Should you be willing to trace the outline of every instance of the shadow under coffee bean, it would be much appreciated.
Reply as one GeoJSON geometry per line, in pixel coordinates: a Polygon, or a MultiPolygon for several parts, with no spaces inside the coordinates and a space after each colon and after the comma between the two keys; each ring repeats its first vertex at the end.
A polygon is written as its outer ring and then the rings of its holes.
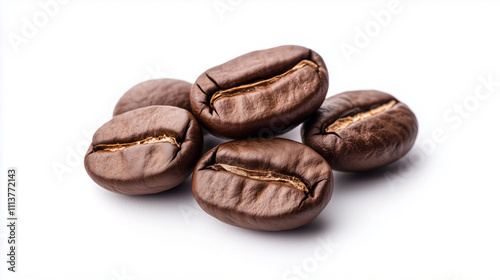
{"type": "Polygon", "coordinates": [[[334,170],[347,171],[363,171],[383,166],[395,161],[402,157],[410,150],[414,143],[418,132],[418,122],[412,111],[405,105],[389,94],[372,90],[365,90],[340,93],[327,99],[317,112],[302,126],[302,139],[304,143],[312,148],[324,157],[334,170]]]}
{"type": "Polygon", "coordinates": [[[182,183],[191,173],[201,153],[203,146],[203,137],[200,126],[191,114],[186,110],[171,106],[149,106],[124,113],[115,117],[98,129],[94,135],[84,161],[87,172],[96,183],[109,190],[118,193],[136,195],[156,193],[170,189],[182,183]]]}
{"type": "Polygon", "coordinates": [[[299,46],[288,45],[248,53],[205,71],[193,85],[180,80],[166,79],[149,80],[135,86],[125,93],[115,106],[114,118],[97,130],[84,160],[87,173],[100,186],[114,192],[132,195],[154,194],[178,186],[192,173],[191,188],[196,201],[204,211],[221,221],[231,225],[254,230],[273,231],[295,229],[307,224],[316,218],[331,200],[334,186],[332,169],[343,171],[365,171],[384,166],[404,156],[414,144],[418,131],[417,119],[409,108],[390,94],[372,90],[344,92],[324,100],[328,89],[328,73],[324,61],[315,51],[299,46]],[[291,130],[307,119],[301,129],[302,144],[291,140],[273,137],[291,130]],[[224,138],[251,138],[221,143],[225,140],[208,135],[204,144],[204,134],[197,120],[212,134],[224,138]],[[204,149],[209,151],[199,159],[204,149]]]}

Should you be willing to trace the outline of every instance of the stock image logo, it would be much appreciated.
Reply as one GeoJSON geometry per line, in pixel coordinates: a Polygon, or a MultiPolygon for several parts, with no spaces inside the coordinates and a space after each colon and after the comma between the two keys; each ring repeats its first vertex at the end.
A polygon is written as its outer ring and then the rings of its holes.
{"type": "Polygon", "coordinates": [[[445,125],[434,128],[429,135],[423,139],[419,140],[415,146],[408,155],[401,159],[401,163],[396,171],[385,171],[384,176],[392,192],[396,190],[396,186],[401,185],[409,179],[412,173],[430,157],[436,153],[438,147],[443,145],[447,141],[452,131],[459,130],[467,119],[476,111],[480,108],[482,102],[486,102],[495,94],[500,92],[500,80],[493,80],[493,73],[486,76],[481,75],[477,78],[479,82],[474,88],[474,92],[467,95],[459,102],[453,104],[442,113],[442,120],[445,125]]]}
{"type": "Polygon", "coordinates": [[[294,265],[283,273],[281,279],[284,280],[300,280],[311,279],[311,275],[315,273],[330,257],[332,257],[341,246],[337,243],[332,241],[331,237],[325,238],[317,238],[317,245],[314,249],[312,255],[305,258],[300,262],[294,265]]]}
{"type": "Polygon", "coordinates": [[[351,43],[345,42],[346,41],[341,42],[339,46],[347,62],[351,63],[353,55],[357,55],[361,53],[363,49],[364,49],[370,45],[373,39],[380,35],[386,27],[387,28],[391,23],[394,16],[400,14],[403,8],[398,0],[392,0],[387,4],[387,8],[377,11],[371,11],[370,13],[372,20],[368,21],[362,28],[358,27],[353,28],[355,32],[351,43]]]}
{"type": "Polygon", "coordinates": [[[20,20],[22,24],[20,30],[13,32],[8,32],[8,39],[15,53],[19,52],[21,47],[28,44],[31,40],[38,36],[42,29],[49,25],[50,21],[57,16],[60,12],[61,8],[69,2],[68,0],[49,0],[45,1],[38,1],[38,10],[31,15],[33,16],[29,17],[23,16],[20,20]]]}
{"type": "Polygon", "coordinates": [[[243,0],[216,0],[211,2],[213,8],[221,21],[225,20],[225,16],[229,13],[233,12],[236,8],[242,4],[243,0]]]}

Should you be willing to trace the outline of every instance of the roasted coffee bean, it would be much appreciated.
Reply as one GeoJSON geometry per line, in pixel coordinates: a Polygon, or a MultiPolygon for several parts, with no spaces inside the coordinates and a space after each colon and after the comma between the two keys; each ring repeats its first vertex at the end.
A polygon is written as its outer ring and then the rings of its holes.
{"type": "Polygon", "coordinates": [[[302,127],[302,139],[304,143],[312,148],[325,158],[334,170],[347,171],[363,171],[383,166],[395,161],[402,157],[410,150],[414,143],[418,132],[418,125],[416,117],[408,107],[389,94],[372,90],[344,92],[328,98],[321,107],[302,127]]]}
{"type": "Polygon", "coordinates": [[[197,79],[191,90],[191,105],[195,116],[212,134],[229,138],[246,138],[251,136],[268,137],[283,133],[295,127],[316,111],[324,100],[328,87],[328,73],[322,58],[312,50],[298,46],[282,46],[274,48],[252,52],[241,56],[208,70],[197,79]]]}
{"type": "Polygon", "coordinates": [[[191,173],[201,154],[203,143],[203,137],[200,127],[192,114],[183,109],[171,106],[150,106],[130,111],[114,117],[96,131],[84,161],[87,172],[96,183],[107,189],[118,193],[135,195],[156,193],[170,189],[182,183],[191,173]]]}
{"type": "Polygon", "coordinates": [[[190,99],[190,91],[192,84],[181,80],[171,79],[156,79],[143,82],[136,85],[126,92],[117,103],[114,109],[113,116],[119,115],[128,111],[148,106],[157,105],[168,105],[182,108],[191,112],[190,99]]]}
{"type": "Polygon", "coordinates": [[[196,200],[204,211],[225,223],[249,229],[273,231],[297,228],[310,222],[323,210],[330,200],[333,192],[333,175],[330,167],[326,161],[312,149],[300,143],[286,139],[275,138],[271,139],[252,139],[240,140],[224,143],[206,153],[197,164],[193,173],[192,190],[196,200]]]}

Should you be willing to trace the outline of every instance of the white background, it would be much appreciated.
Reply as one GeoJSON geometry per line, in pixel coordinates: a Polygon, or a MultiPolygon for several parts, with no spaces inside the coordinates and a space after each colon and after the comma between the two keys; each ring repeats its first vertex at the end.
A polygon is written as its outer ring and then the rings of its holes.
{"type": "MultiPolygon", "coordinates": [[[[388,9],[389,1],[171,1],[80,1],[43,7],[48,1],[0,1],[0,44],[1,197],[1,279],[321,279],[500,279],[500,206],[498,109],[500,105],[500,3],[496,1],[423,1],[400,2],[396,10],[388,9]],[[416,145],[405,158],[383,169],[363,174],[335,173],[335,189],[332,201],[316,220],[301,229],[272,233],[246,230],[224,224],[205,213],[196,205],[188,182],[162,194],[137,197],[115,194],[98,187],[87,175],[83,166],[83,155],[95,130],[111,117],[115,102],[130,87],[147,79],[165,77],[194,81],[204,70],[247,52],[284,44],[296,44],[308,47],[322,55],[329,69],[330,81],[329,96],[348,90],[377,89],[391,93],[411,107],[418,117],[420,129],[416,145]],[[7,167],[18,167],[18,245],[16,274],[6,270],[6,193],[7,167]],[[382,9],[392,14],[383,24],[376,23],[374,14],[383,14],[382,9]],[[496,85],[485,88],[480,79],[493,81],[496,85]],[[356,49],[354,54],[344,54],[347,44],[356,49]],[[370,35],[362,40],[367,27],[370,35]]],[[[214,137],[206,137],[206,149],[222,142],[214,137]]],[[[299,128],[284,135],[300,142],[299,128]]]]}

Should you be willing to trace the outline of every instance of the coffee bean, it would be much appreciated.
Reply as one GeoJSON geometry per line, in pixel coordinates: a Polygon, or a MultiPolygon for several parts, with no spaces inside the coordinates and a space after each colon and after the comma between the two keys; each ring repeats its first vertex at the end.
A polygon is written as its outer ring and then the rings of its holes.
{"type": "Polygon", "coordinates": [[[273,231],[297,228],[310,222],[325,208],[331,198],[333,191],[333,175],[330,167],[324,159],[310,148],[300,143],[285,139],[275,138],[273,139],[255,139],[237,140],[219,145],[205,154],[196,165],[193,175],[192,184],[192,190],[196,200],[204,211],[225,223],[249,229],[273,231]]]}
{"type": "Polygon", "coordinates": [[[96,131],[84,161],[87,172],[96,183],[107,189],[118,193],[135,195],[156,193],[170,189],[182,183],[191,173],[201,153],[203,145],[203,137],[200,127],[192,114],[183,109],[171,106],[149,106],[124,113],[114,117],[96,131]]]}
{"type": "Polygon", "coordinates": [[[293,128],[302,122],[316,110],[324,100],[328,87],[328,73],[322,58],[312,50],[298,46],[281,46],[274,48],[252,52],[241,56],[208,70],[198,77],[191,91],[191,105],[195,116],[212,134],[229,138],[243,138],[254,136],[269,137],[283,133],[293,128]]]}
{"type": "Polygon", "coordinates": [[[168,105],[182,108],[191,112],[190,99],[189,95],[192,84],[181,80],[171,79],[155,79],[143,82],[136,85],[126,92],[117,103],[114,110],[113,115],[114,116],[124,113],[128,111],[148,106],[157,105],[168,105]]]}
{"type": "Polygon", "coordinates": [[[418,132],[418,125],[416,117],[408,107],[389,94],[372,90],[344,92],[328,98],[320,108],[302,127],[302,139],[304,143],[312,148],[325,158],[334,170],[347,171],[363,171],[383,166],[395,161],[402,157],[410,150],[414,143],[418,132]]]}

